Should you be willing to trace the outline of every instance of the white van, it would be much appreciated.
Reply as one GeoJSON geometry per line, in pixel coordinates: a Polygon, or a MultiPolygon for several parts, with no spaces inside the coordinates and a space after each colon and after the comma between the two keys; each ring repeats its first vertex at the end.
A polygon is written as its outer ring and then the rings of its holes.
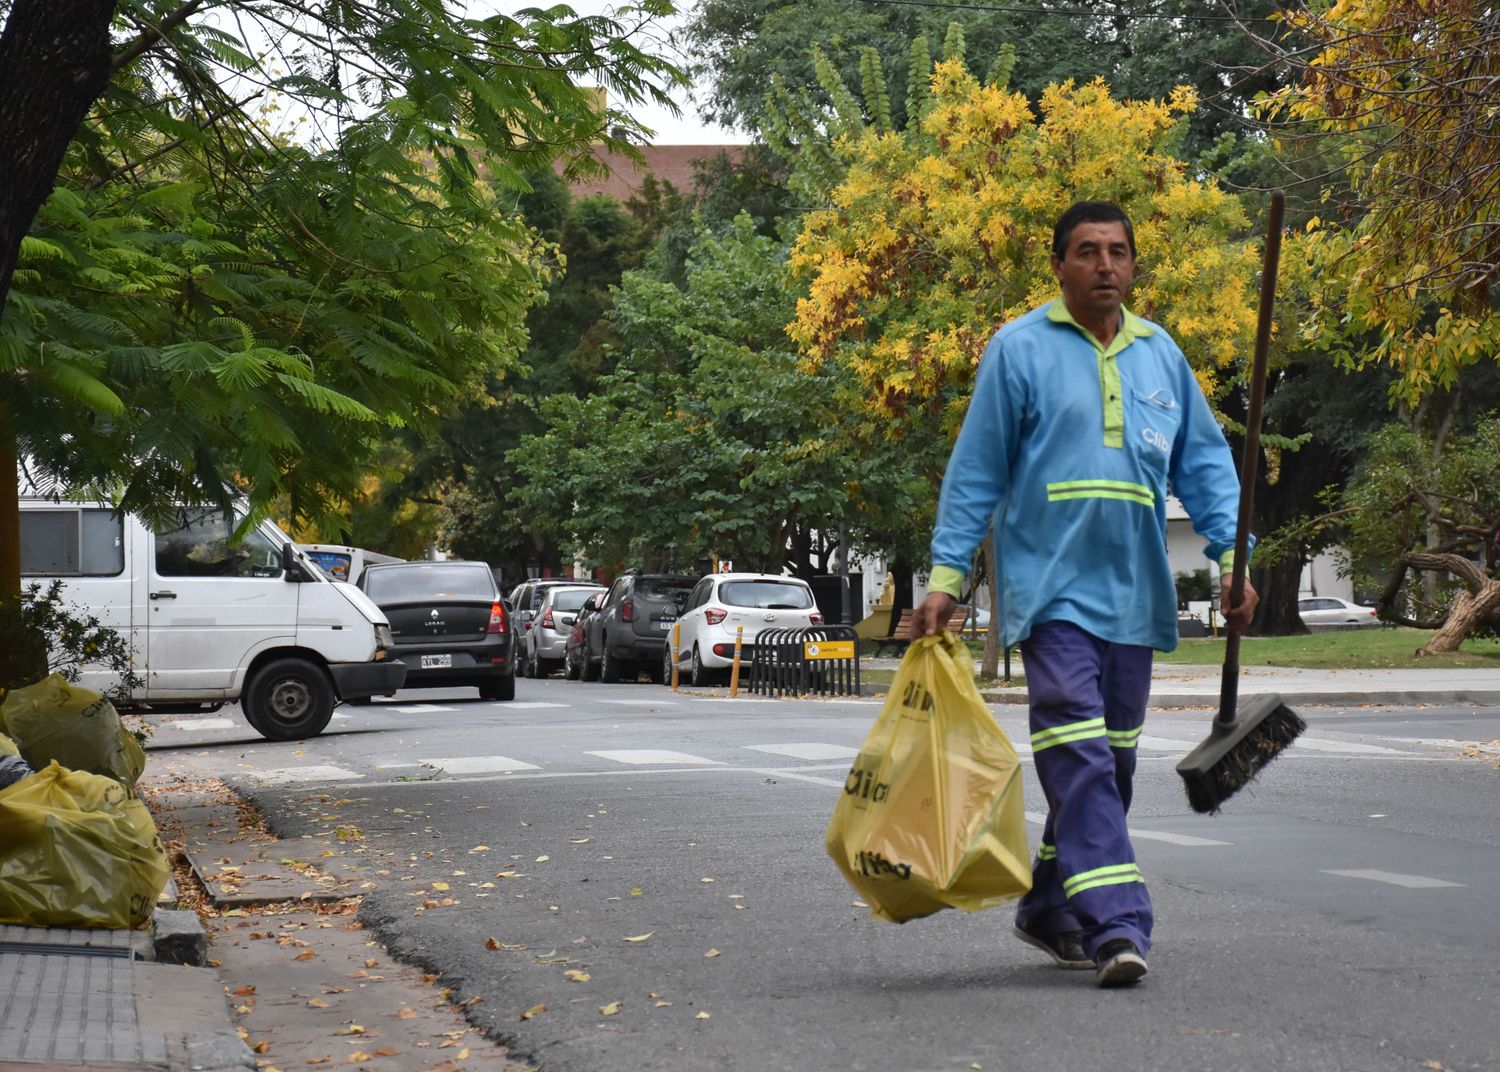
{"type": "Polygon", "coordinates": [[[362,548],[345,545],[300,543],[296,546],[332,580],[356,584],[367,565],[393,563],[405,561],[398,557],[375,552],[362,548]]]}
{"type": "MultiPolygon", "coordinates": [[[[267,739],[290,740],[315,736],[327,726],[337,703],[393,693],[404,682],[405,666],[388,655],[393,640],[387,618],[363,593],[349,585],[333,583],[271,522],[264,522],[233,547],[228,541],[233,529],[215,508],[184,508],[178,528],[158,534],[132,514],[121,517],[106,506],[22,496],[19,543],[23,583],[63,581],[63,598],[129,638],[133,660],[144,681],[130,699],[155,711],[196,710],[238,700],[249,724],[267,739]]],[[[98,689],[112,686],[108,671],[84,669],[81,684],[98,689]]]]}

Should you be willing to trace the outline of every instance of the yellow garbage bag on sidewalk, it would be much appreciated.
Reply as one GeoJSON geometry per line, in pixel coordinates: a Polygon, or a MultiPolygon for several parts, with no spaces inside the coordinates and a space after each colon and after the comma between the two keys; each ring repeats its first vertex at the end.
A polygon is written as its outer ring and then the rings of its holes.
{"type": "Polygon", "coordinates": [[[169,863],[154,822],[143,801],[130,797],[124,786],[110,778],[67,769],[56,763],[0,791],[0,923],[40,927],[133,928],[148,922],[169,874],[169,863]]]}
{"type": "Polygon", "coordinates": [[[952,907],[975,912],[1017,898],[1030,890],[1031,874],[1018,755],[977,691],[968,650],[948,632],[914,641],[908,648],[884,706],[852,766],[826,835],[826,848],[853,887],[871,907],[872,917],[900,923],[952,907]]]}
{"type": "Polygon", "coordinates": [[[133,787],[144,770],[147,759],[142,746],[124,726],[113,704],[98,692],[71,684],[60,674],[55,673],[32,685],[9,691],[0,707],[0,730],[13,738],[27,762],[38,771],[54,760],[69,769],[111,777],[128,787],[133,787]]]}

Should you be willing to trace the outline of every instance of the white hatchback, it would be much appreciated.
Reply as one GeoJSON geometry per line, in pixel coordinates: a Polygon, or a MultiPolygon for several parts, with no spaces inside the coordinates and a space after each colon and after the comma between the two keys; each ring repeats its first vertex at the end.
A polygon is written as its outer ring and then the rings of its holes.
{"type": "MultiPolygon", "coordinates": [[[[690,592],[680,614],[677,665],[690,684],[700,686],[723,677],[723,671],[733,664],[737,634],[741,642],[741,665],[748,663],[756,637],[764,630],[800,628],[824,623],[809,585],[798,578],[751,573],[727,573],[704,576],[690,592]]],[[[673,656],[670,637],[664,655],[666,678],[669,682],[673,656]]]]}
{"type": "Polygon", "coordinates": [[[1299,616],[1305,625],[1326,625],[1373,626],[1381,624],[1378,618],[1376,608],[1357,604],[1337,597],[1301,597],[1298,602],[1299,616]]]}

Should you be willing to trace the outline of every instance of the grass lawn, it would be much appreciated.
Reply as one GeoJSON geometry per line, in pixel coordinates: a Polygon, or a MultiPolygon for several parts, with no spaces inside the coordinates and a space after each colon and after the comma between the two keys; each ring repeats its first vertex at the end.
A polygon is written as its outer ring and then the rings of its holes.
{"type": "MultiPolygon", "coordinates": [[[[1243,666],[1277,666],[1316,669],[1372,669],[1427,668],[1446,669],[1491,668],[1500,670],[1500,638],[1466,640],[1457,653],[1422,657],[1414,654],[1433,635],[1428,631],[1404,628],[1370,628],[1332,631],[1287,637],[1245,637],[1241,643],[1240,661],[1243,666]]],[[[1223,638],[1183,638],[1174,652],[1155,654],[1156,663],[1222,666],[1224,651],[1223,638]]],[[[862,667],[861,678],[872,683],[889,683],[895,671],[862,667]]],[[[1018,653],[1013,655],[1013,685],[1024,685],[1018,653]]],[[[967,642],[976,659],[983,655],[983,641],[967,642]]],[[[999,682],[980,680],[981,688],[993,687],[999,682]]]]}
{"type": "MultiPolygon", "coordinates": [[[[1241,642],[1240,657],[1241,665],[1274,666],[1320,669],[1471,668],[1500,668],[1500,639],[1470,639],[1456,653],[1421,657],[1415,653],[1433,634],[1428,631],[1397,627],[1339,630],[1292,637],[1245,637],[1241,642]]],[[[1222,638],[1184,638],[1175,652],[1156,655],[1157,662],[1199,665],[1222,664],[1224,644],[1222,638]]]]}

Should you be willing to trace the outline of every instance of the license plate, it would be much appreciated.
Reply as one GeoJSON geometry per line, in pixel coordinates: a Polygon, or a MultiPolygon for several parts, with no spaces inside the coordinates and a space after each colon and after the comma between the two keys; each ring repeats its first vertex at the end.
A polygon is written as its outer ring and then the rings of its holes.
{"type": "Polygon", "coordinates": [[[420,660],[420,669],[426,669],[452,668],[452,654],[436,654],[434,655],[421,655],[420,660]]]}
{"type": "Polygon", "coordinates": [[[669,630],[673,625],[675,620],[661,619],[658,623],[659,628],[663,630],[669,630]]]}

